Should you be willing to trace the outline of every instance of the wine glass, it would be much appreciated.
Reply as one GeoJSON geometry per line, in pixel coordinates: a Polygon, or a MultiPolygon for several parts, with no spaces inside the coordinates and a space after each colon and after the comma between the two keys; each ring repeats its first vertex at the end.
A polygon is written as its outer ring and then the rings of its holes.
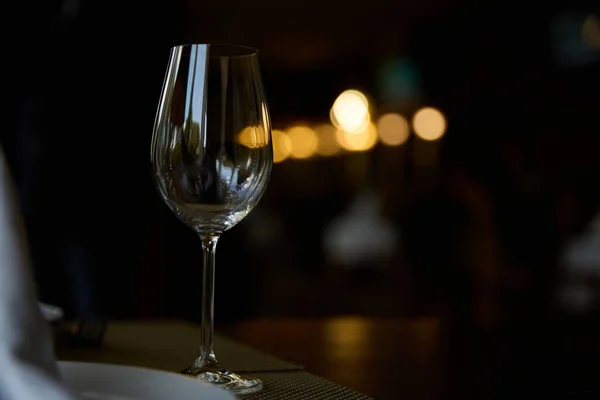
{"type": "Polygon", "coordinates": [[[193,364],[181,373],[205,380],[238,394],[255,392],[262,388],[261,380],[245,378],[229,371],[219,364],[213,350],[215,255],[216,245],[221,234],[241,221],[259,201],[266,189],[272,166],[271,125],[259,70],[257,50],[247,47],[231,45],[188,44],[172,48],[155,122],[151,148],[151,158],[156,185],[164,201],[177,217],[200,236],[203,254],[203,279],[200,354],[193,364]]]}

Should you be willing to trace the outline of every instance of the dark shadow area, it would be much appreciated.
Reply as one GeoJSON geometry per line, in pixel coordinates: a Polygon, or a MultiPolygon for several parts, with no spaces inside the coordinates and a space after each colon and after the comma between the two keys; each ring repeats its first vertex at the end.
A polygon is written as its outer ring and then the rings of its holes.
{"type": "Polygon", "coordinates": [[[21,4],[12,14],[17,24],[6,51],[7,120],[0,138],[18,186],[41,300],[64,307],[69,317],[200,319],[201,248],[199,239],[168,210],[153,185],[149,156],[150,140],[170,47],[179,43],[230,42],[257,47],[274,129],[284,132],[296,124],[315,128],[328,123],[333,102],[347,88],[366,93],[373,123],[388,112],[402,114],[410,125],[410,136],[403,144],[387,145],[381,138],[373,147],[327,155],[312,153],[303,159],[290,156],[276,163],[266,195],[246,219],[222,236],[217,252],[216,311],[218,327],[261,318],[317,318],[346,315],[411,321],[433,318],[428,352],[406,355],[391,332],[369,335],[374,350],[381,339],[392,355],[384,365],[365,365],[364,371],[388,370],[381,384],[368,386],[382,398],[394,398],[393,376],[411,370],[396,359],[433,360],[416,384],[398,391],[416,398],[500,399],[530,396],[547,399],[562,393],[599,390],[600,244],[599,219],[600,177],[600,10],[585,2],[553,2],[537,6],[520,2],[416,1],[398,3],[379,0],[355,6],[334,2],[270,6],[266,2],[215,4],[189,1],[112,3],[72,0],[21,4]],[[412,117],[425,106],[442,111],[447,128],[434,140],[419,138],[412,117]]]}

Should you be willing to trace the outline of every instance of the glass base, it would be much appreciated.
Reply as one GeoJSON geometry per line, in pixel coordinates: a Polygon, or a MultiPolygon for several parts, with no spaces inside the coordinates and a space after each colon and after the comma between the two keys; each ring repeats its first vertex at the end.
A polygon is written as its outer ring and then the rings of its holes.
{"type": "Polygon", "coordinates": [[[243,377],[227,370],[215,362],[204,363],[197,359],[194,364],[181,372],[181,374],[185,375],[208,382],[236,394],[247,394],[257,392],[261,390],[263,385],[261,380],[243,377]]]}

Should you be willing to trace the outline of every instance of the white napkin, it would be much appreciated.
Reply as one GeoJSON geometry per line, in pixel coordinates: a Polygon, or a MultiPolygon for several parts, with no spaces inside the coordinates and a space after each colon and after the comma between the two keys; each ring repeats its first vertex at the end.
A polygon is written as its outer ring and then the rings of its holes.
{"type": "Polygon", "coordinates": [[[26,243],[22,224],[14,193],[13,186],[3,152],[0,147],[0,400],[74,400],[74,396],[61,386],[53,352],[50,329],[42,315],[36,299],[26,243]]]}

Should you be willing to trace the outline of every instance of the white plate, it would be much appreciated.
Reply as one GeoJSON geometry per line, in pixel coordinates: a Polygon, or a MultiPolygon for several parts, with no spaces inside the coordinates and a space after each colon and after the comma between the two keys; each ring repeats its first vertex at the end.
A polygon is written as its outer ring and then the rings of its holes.
{"type": "Polygon", "coordinates": [[[210,384],[173,373],[141,368],[116,365],[62,361],[58,363],[63,382],[68,388],[85,399],[102,400],[209,400],[234,400],[235,398],[231,393],[210,384]]]}

